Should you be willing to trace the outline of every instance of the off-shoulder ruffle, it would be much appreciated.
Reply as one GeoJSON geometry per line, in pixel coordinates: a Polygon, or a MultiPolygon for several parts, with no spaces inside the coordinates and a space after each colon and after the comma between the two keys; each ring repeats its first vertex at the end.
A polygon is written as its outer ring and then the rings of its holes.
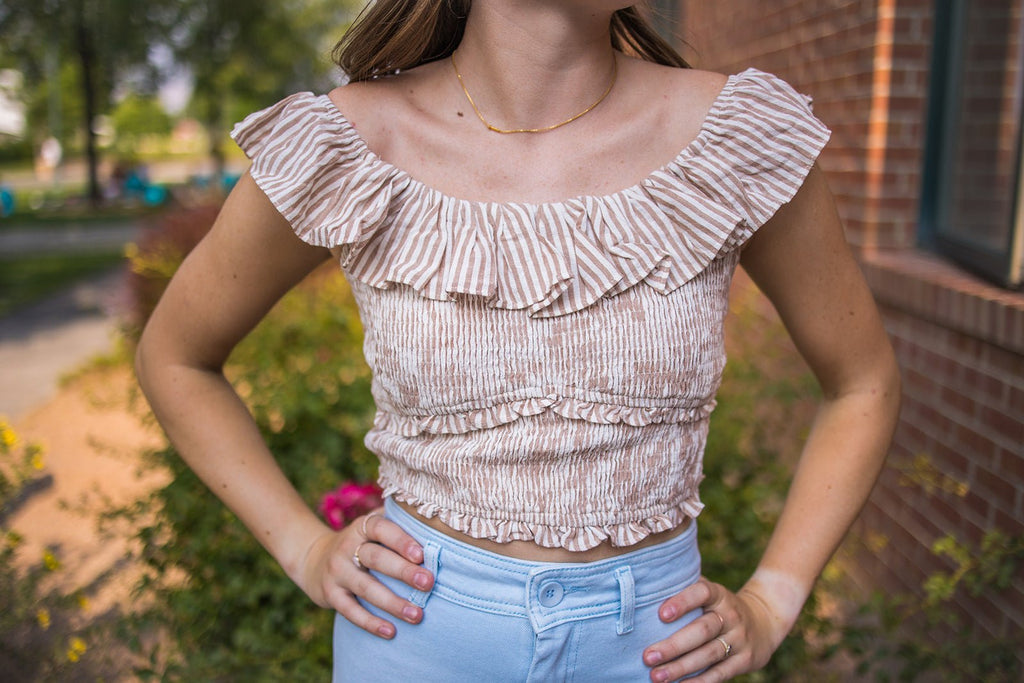
{"type": "Polygon", "coordinates": [[[809,100],[778,78],[751,68],[730,78],[712,106],[697,137],[671,162],[639,183],[614,194],[538,204],[474,202],[444,195],[376,156],[327,96],[300,93],[248,117],[231,134],[253,162],[250,174],[302,240],[314,245],[340,248],[341,265],[352,276],[378,289],[404,284],[430,299],[451,300],[466,296],[481,297],[492,308],[528,310],[532,316],[551,317],[582,310],[604,297],[614,296],[642,282],[665,294],[675,290],[702,272],[721,253],[738,247],[797,192],[830,134],[810,110],[809,100]]]}
{"type": "Polygon", "coordinates": [[[676,528],[688,520],[695,519],[704,507],[695,494],[663,512],[647,515],[642,520],[600,525],[582,524],[578,526],[552,525],[514,520],[492,519],[450,509],[431,502],[421,500],[392,483],[382,479],[383,495],[414,506],[419,515],[429,518],[435,517],[451,528],[476,538],[488,539],[500,543],[516,541],[531,541],[543,547],[562,548],[575,552],[587,551],[607,541],[616,547],[627,547],[637,544],[649,536],[676,528]]]}
{"type": "Polygon", "coordinates": [[[707,418],[715,406],[715,401],[697,407],[675,406],[646,406],[626,405],[598,400],[589,400],[552,394],[543,396],[509,400],[490,406],[442,414],[422,415],[404,415],[389,411],[378,410],[373,428],[404,437],[413,437],[423,434],[463,434],[473,431],[489,429],[549,411],[568,419],[581,420],[597,424],[623,424],[639,427],[660,423],[694,422],[707,418]]]}

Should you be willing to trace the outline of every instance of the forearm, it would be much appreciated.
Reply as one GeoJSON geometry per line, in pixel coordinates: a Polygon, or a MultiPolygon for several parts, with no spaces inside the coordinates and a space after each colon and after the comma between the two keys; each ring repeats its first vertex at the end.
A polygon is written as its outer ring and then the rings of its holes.
{"type": "Polygon", "coordinates": [[[315,538],[329,530],[307,506],[281,471],[266,445],[247,409],[221,372],[156,361],[148,357],[143,345],[139,351],[137,366],[140,382],[157,418],[180,455],[199,477],[240,519],[294,580],[305,553],[315,538]]]}
{"type": "Polygon", "coordinates": [[[771,617],[780,641],[792,627],[817,578],[864,505],[882,467],[896,422],[899,399],[899,381],[895,364],[891,363],[876,382],[825,401],[819,410],[804,448],[782,513],[756,572],[742,590],[762,602],[771,617]]]}

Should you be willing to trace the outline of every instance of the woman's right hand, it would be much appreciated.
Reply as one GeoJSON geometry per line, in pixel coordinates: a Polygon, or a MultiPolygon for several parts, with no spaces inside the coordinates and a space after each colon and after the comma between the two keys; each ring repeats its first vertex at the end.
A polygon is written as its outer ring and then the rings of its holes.
{"type": "Polygon", "coordinates": [[[433,575],[419,564],[423,562],[423,548],[400,527],[380,514],[379,509],[356,519],[340,531],[328,531],[317,537],[310,546],[300,569],[298,584],[314,602],[323,607],[332,608],[354,624],[375,635],[388,639],[395,635],[395,625],[372,614],[359,603],[361,599],[410,624],[417,624],[422,618],[422,609],[399,597],[366,570],[370,569],[402,581],[417,590],[429,590],[433,584],[433,575]],[[359,565],[354,559],[358,551],[359,565]]]}

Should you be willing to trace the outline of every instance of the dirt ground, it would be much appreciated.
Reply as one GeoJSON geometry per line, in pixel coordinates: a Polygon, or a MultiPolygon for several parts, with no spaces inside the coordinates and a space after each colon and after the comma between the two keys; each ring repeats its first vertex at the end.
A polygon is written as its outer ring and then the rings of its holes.
{"type": "MultiPolygon", "coordinates": [[[[52,399],[36,408],[12,425],[23,441],[40,443],[44,449],[43,485],[35,488],[9,521],[11,527],[25,537],[18,556],[24,562],[38,562],[46,548],[52,549],[62,564],[52,577],[62,591],[80,590],[88,600],[76,618],[84,624],[114,610],[129,610],[132,604],[131,587],[139,575],[139,566],[130,559],[129,529],[120,529],[112,536],[101,534],[97,524],[99,513],[109,505],[129,503],[147,494],[163,481],[164,473],[143,468],[143,452],[161,446],[164,438],[152,421],[147,421],[144,400],[137,396],[133,374],[123,365],[90,369],[65,382],[52,399]]],[[[105,679],[127,680],[131,665],[125,660],[122,673],[105,669],[105,679]]]]}

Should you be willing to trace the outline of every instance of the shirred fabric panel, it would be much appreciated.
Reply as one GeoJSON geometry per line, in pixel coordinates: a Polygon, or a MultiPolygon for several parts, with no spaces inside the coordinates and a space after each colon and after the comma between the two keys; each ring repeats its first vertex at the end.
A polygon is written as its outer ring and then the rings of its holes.
{"type": "Polygon", "coordinates": [[[231,134],[253,160],[250,174],[302,240],[336,250],[363,317],[365,356],[372,370],[377,416],[365,443],[378,455],[384,491],[466,534],[498,541],[529,540],[543,546],[585,550],[604,542],[623,547],[676,526],[700,513],[698,488],[709,421],[725,361],[722,335],[731,278],[746,240],[798,191],[830,133],[811,113],[809,100],[775,76],[751,69],[728,78],[696,137],[669,164],[620,192],[538,204],[476,202],[444,195],[376,156],[329,98],[301,92],[245,119],[231,134]]]}

